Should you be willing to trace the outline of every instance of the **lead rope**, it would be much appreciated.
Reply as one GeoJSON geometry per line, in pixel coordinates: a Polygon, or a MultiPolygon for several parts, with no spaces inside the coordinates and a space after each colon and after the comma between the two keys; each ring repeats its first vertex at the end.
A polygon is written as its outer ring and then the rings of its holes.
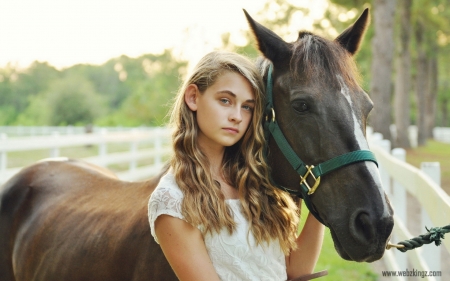
{"type": "Polygon", "coordinates": [[[386,247],[387,250],[394,248],[402,252],[405,252],[422,246],[425,244],[429,244],[434,242],[436,246],[440,246],[442,242],[441,239],[444,239],[444,235],[450,232],[450,225],[442,227],[433,227],[429,229],[426,226],[427,233],[418,236],[411,239],[402,241],[397,244],[388,243],[386,247]]]}

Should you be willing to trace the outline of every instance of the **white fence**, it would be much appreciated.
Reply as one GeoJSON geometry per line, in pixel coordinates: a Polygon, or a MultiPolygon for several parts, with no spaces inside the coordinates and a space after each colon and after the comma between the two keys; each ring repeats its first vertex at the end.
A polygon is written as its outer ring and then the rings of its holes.
{"type": "Polygon", "coordinates": [[[154,128],[144,126],[137,128],[123,127],[119,126],[113,127],[82,126],[74,126],[68,125],[70,126],[0,126],[0,135],[5,134],[11,137],[41,136],[50,135],[54,134],[56,132],[62,135],[67,135],[91,133],[99,133],[103,131],[114,132],[122,132],[134,130],[138,129],[140,131],[148,130],[152,130],[154,128]]]}
{"type": "Polygon", "coordinates": [[[171,154],[171,148],[169,144],[170,138],[170,133],[168,129],[164,128],[147,128],[143,130],[139,129],[131,130],[124,132],[109,132],[104,129],[96,133],[63,135],[57,131],[53,131],[52,135],[27,137],[9,137],[4,133],[0,135],[0,184],[4,183],[12,176],[19,171],[22,167],[9,167],[8,162],[8,154],[12,152],[40,150],[48,150],[48,157],[64,157],[67,155],[60,155],[61,148],[71,147],[98,146],[98,155],[82,159],[104,167],[111,165],[127,163],[128,170],[116,172],[122,180],[138,180],[146,178],[158,172],[164,164],[162,160],[171,154]],[[116,152],[108,152],[108,146],[112,144],[122,144],[127,148],[126,151],[116,152]],[[139,166],[139,161],[152,159],[151,165],[139,166]]]}
{"type": "MultiPolygon", "coordinates": [[[[381,134],[377,133],[372,134],[368,133],[371,150],[375,153],[379,163],[380,173],[385,190],[389,197],[394,210],[394,228],[391,241],[395,243],[415,237],[426,232],[425,227],[444,226],[450,224],[450,197],[440,186],[440,167],[438,162],[423,162],[420,170],[405,162],[405,149],[392,149],[389,140],[383,140],[381,134]]],[[[444,277],[448,272],[442,272],[448,269],[448,259],[444,262],[446,266],[441,266],[443,260],[441,256],[448,256],[448,253],[441,253],[441,251],[450,251],[450,239],[443,239],[443,246],[437,247],[433,244],[425,245],[420,248],[402,253],[395,249],[387,250],[383,259],[384,263],[389,270],[398,271],[412,270],[441,272],[444,277]]],[[[443,280],[439,277],[428,276],[423,280],[443,280]]],[[[397,276],[392,280],[407,280],[407,277],[397,276]]]]}
{"type": "Polygon", "coordinates": [[[450,128],[448,127],[435,127],[433,130],[433,138],[438,141],[449,143],[450,143],[450,128]]]}
{"type": "MultiPolygon", "coordinates": [[[[437,127],[433,128],[433,139],[434,139],[441,142],[450,143],[450,128],[448,127],[437,127]]],[[[408,129],[408,135],[411,147],[413,147],[413,148],[418,146],[418,130],[417,126],[413,125],[411,125],[408,129]]],[[[395,123],[390,126],[390,132],[393,140],[394,138],[395,140],[397,133],[395,123]]]]}

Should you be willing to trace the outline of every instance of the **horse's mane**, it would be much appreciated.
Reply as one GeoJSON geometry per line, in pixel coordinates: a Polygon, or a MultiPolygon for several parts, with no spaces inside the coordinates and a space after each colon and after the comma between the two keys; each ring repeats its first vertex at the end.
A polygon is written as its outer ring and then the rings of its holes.
{"type": "Polygon", "coordinates": [[[255,64],[260,73],[263,78],[264,82],[268,81],[267,80],[266,77],[268,70],[269,66],[270,66],[271,62],[270,60],[262,56],[259,56],[256,60],[255,64]]]}
{"type": "MultiPolygon", "coordinates": [[[[290,45],[292,54],[290,62],[290,70],[296,79],[313,81],[314,85],[326,87],[333,87],[340,88],[342,80],[349,89],[355,90],[359,89],[361,77],[358,71],[352,55],[341,46],[338,42],[329,40],[308,32],[300,32],[298,40],[290,45]]],[[[259,57],[256,62],[256,65],[260,71],[261,75],[265,78],[271,61],[263,57],[259,57]]]]}

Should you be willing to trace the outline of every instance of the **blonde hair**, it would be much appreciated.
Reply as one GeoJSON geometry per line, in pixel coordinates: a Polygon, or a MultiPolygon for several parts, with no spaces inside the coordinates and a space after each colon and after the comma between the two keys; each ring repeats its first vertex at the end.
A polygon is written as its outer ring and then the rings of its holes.
{"type": "Polygon", "coordinates": [[[189,84],[196,84],[201,94],[217,80],[224,72],[234,72],[243,76],[251,85],[255,98],[255,104],[252,119],[247,130],[241,140],[233,146],[226,147],[222,165],[224,179],[232,186],[237,188],[244,215],[248,221],[252,232],[258,244],[275,239],[279,240],[281,247],[285,254],[295,247],[298,219],[298,212],[297,207],[289,195],[279,190],[269,182],[269,169],[263,154],[264,142],[264,136],[261,124],[264,104],[263,81],[257,69],[251,61],[238,54],[226,52],[212,52],[203,57],[186,80],[175,98],[170,118],[170,124],[174,127],[173,140],[173,155],[170,163],[177,183],[184,195],[182,206],[182,212],[186,220],[193,225],[203,227],[203,234],[214,231],[219,232],[224,226],[231,234],[236,226],[232,213],[226,204],[218,182],[214,180],[210,172],[210,165],[207,157],[199,148],[197,144],[198,127],[195,117],[195,113],[189,109],[184,100],[184,93],[189,84]]]}

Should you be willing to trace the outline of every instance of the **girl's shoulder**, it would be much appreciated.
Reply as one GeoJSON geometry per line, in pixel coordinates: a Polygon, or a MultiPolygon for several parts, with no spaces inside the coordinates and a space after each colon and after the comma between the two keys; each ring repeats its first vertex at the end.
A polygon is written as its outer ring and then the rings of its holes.
{"type": "Polygon", "coordinates": [[[158,244],[158,241],[154,229],[154,224],[156,219],[161,215],[167,215],[184,220],[184,217],[181,210],[181,203],[184,195],[176,183],[175,178],[173,174],[169,172],[161,178],[159,183],[155,189],[152,193],[149,200],[148,207],[148,217],[152,234],[158,244]]]}
{"type": "Polygon", "coordinates": [[[183,199],[183,194],[176,182],[174,175],[169,171],[168,173],[161,177],[161,178],[157,186],[151,195],[150,200],[152,200],[152,198],[157,199],[162,199],[165,197],[169,196],[169,197],[174,199],[181,200],[183,199]]]}

